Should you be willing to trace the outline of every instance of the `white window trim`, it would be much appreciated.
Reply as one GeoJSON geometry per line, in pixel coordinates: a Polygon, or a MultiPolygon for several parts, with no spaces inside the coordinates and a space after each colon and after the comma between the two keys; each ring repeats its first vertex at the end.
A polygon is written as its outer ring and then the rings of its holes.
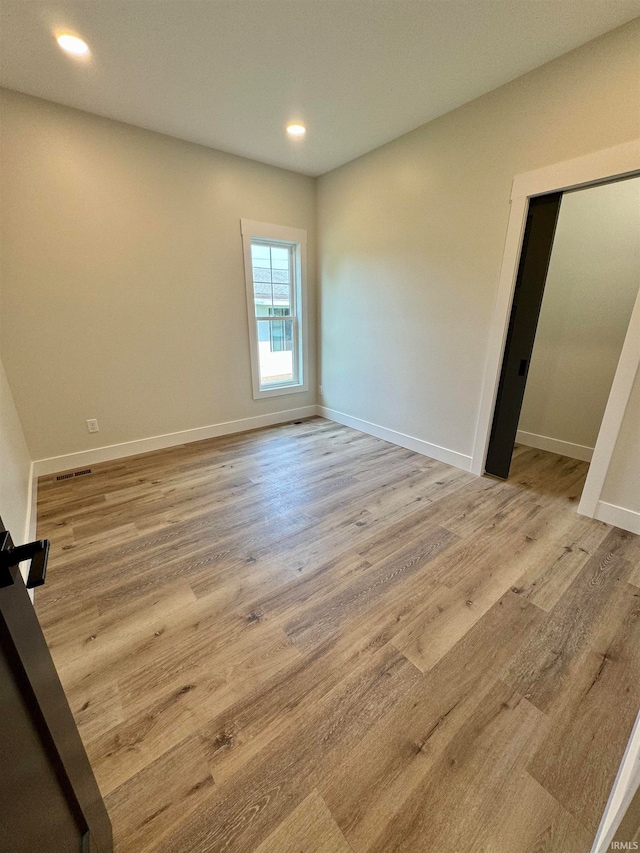
{"type": "Polygon", "coordinates": [[[259,399],[308,391],[308,362],[307,260],[306,256],[307,234],[306,230],[249,220],[241,219],[247,307],[253,398],[259,399]],[[255,307],[251,247],[252,239],[293,244],[297,247],[296,293],[298,315],[296,348],[299,355],[299,382],[263,390],[260,385],[259,354],[255,307]]]}

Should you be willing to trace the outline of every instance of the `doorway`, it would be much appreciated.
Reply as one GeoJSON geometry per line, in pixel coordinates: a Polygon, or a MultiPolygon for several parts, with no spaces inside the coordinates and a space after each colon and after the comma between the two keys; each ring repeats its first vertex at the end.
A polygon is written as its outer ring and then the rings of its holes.
{"type": "MultiPolygon", "coordinates": [[[[640,139],[517,175],[512,184],[510,210],[501,269],[489,339],[486,364],[470,467],[470,472],[480,475],[484,473],[515,285],[530,200],[537,196],[590,186],[640,174],[640,139]]],[[[609,397],[578,509],[578,513],[606,521],[636,531],[635,515],[602,501],[602,493],[640,364],[640,295],[636,301],[609,397]]]]}
{"type": "Polygon", "coordinates": [[[634,177],[561,193],[550,193],[530,200],[512,305],[485,468],[487,474],[507,479],[515,443],[590,462],[594,450],[640,284],[640,177],[634,177]]]}

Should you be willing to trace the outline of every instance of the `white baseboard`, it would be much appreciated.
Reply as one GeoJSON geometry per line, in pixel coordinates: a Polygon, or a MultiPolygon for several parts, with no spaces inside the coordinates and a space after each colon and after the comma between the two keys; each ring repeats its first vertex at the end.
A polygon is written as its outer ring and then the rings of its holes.
{"type": "MultiPolygon", "coordinates": [[[[32,541],[36,536],[37,500],[37,483],[38,477],[99,463],[220,436],[242,432],[318,415],[328,419],[466,471],[471,469],[472,457],[373,423],[321,406],[314,405],[187,430],[38,460],[32,462],[25,529],[25,541],[32,541]]],[[[594,517],[600,520],[640,535],[640,513],[599,500],[594,517]]],[[[549,447],[540,447],[555,452],[563,452],[549,447]]],[[[530,446],[528,441],[521,441],[519,431],[517,440],[530,446]]],[[[565,455],[575,455],[564,451],[565,455]]]]}
{"type": "Polygon", "coordinates": [[[524,431],[518,430],[516,438],[517,443],[527,446],[559,454],[584,461],[590,462],[593,454],[594,448],[541,435],[524,431]]]}
{"type": "Polygon", "coordinates": [[[631,532],[640,535],[640,512],[635,511],[599,500],[593,517],[599,520],[631,532]]]}
{"type": "Polygon", "coordinates": [[[237,420],[106,446],[54,457],[37,460],[32,463],[35,477],[51,474],[99,463],[211,438],[252,430],[313,416],[317,414],[316,405],[304,407],[237,420]]]}
{"type": "Polygon", "coordinates": [[[317,412],[320,416],[397,445],[453,466],[469,471],[473,457],[428,442],[366,421],[322,406],[317,406],[317,412]]]}

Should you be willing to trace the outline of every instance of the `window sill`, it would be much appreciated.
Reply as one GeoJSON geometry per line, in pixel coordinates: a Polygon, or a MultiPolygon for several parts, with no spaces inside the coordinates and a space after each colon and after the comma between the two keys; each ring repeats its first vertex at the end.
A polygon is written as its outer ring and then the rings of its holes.
{"type": "Polygon", "coordinates": [[[261,390],[254,390],[253,397],[255,400],[264,398],[291,394],[304,392],[308,390],[308,386],[305,382],[304,384],[295,384],[283,386],[275,386],[277,387],[261,390]]]}

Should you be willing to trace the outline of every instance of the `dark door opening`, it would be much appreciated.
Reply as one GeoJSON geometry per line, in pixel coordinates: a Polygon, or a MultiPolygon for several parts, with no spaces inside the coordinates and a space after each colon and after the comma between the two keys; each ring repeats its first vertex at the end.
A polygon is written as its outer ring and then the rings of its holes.
{"type": "Polygon", "coordinates": [[[508,477],[524,395],[529,364],[532,354],[561,202],[562,193],[555,193],[530,199],[529,207],[511,312],[485,468],[487,473],[504,479],[508,477]]]}

